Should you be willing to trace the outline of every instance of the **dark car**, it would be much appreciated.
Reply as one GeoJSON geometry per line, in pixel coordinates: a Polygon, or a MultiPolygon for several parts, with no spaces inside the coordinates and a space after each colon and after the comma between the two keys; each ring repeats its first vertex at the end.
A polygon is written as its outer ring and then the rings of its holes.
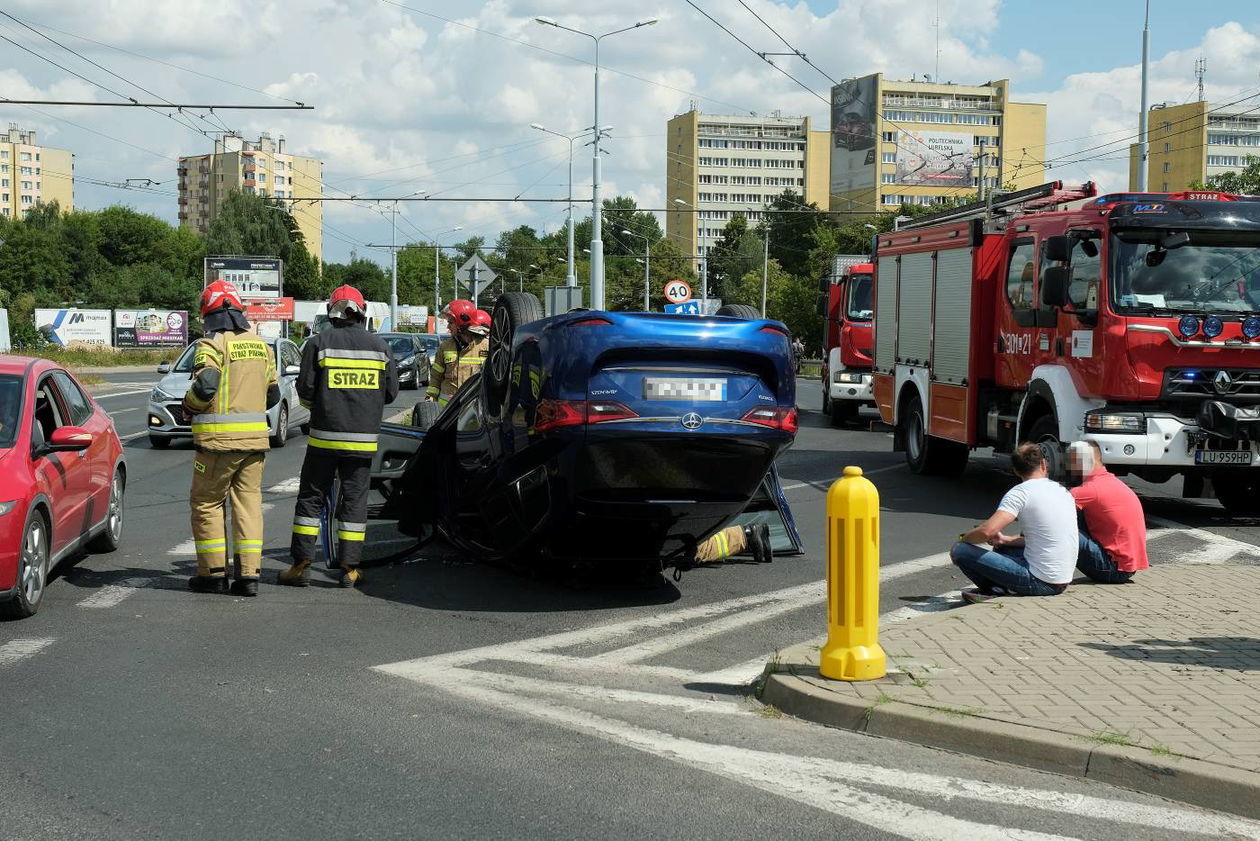
{"type": "Polygon", "coordinates": [[[377,334],[389,347],[397,365],[400,387],[410,389],[416,389],[427,385],[430,378],[430,356],[420,334],[406,333],[381,333],[377,334]]]}
{"type": "Polygon", "coordinates": [[[390,498],[384,514],[410,534],[432,525],[463,550],[488,559],[537,557],[574,563],[685,565],[698,543],[742,515],[775,522],[777,549],[799,550],[799,540],[772,468],[776,457],[793,442],[797,427],[789,334],[782,323],[756,318],[577,311],[544,319],[533,295],[507,292],[495,306],[489,354],[483,373],[467,382],[442,411],[433,403],[419,405],[417,426],[385,425],[373,476],[390,498]]]}

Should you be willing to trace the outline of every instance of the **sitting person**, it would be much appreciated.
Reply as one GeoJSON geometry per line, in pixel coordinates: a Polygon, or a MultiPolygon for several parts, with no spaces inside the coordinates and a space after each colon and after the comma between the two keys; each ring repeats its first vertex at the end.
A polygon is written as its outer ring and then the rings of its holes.
{"type": "Polygon", "coordinates": [[[1076,564],[1080,571],[1095,582],[1107,584],[1128,583],[1136,571],[1148,568],[1145,519],[1142,504],[1133,490],[1105,468],[1098,445],[1091,441],[1076,441],[1069,446],[1069,470],[1082,483],[1070,491],[1083,518],[1084,527],[1079,536],[1079,551],[1076,564]]]}
{"type": "Polygon", "coordinates": [[[976,590],[963,590],[963,599],[971,603],[985,601],[997,595],[1026,595],[1047,596],[1062,593],[1071,581],[1078,554],[1078,532],[1073,498],[1063,486],[1050,479],[1044,455],[1037,444],[1025,443],[1016,448],[1011,457],[1014,472],[1022,480],[1002,498],[995,513],[983,524],[960,536],[950,553],[951,560],[976,586],[976,590]],[[1024,533],[1019,537],[1008,537],[1001,530],[1018,518],[1024,533]],[[980,543],[989,543],[994,549],[986,550],[980,543]]]}

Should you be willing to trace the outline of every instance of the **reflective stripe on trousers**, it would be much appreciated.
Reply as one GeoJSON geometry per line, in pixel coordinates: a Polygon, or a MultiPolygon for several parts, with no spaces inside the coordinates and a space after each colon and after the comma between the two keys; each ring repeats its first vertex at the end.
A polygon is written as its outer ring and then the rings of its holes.
{"type": "Polygon", "coordinates": [[[308,438],[308,446],[328,450],[346,453],[369,454],[376,452],[378,445],[379,434],[373,433],[336,432],[315,429],[311,429],[308,438]]]}

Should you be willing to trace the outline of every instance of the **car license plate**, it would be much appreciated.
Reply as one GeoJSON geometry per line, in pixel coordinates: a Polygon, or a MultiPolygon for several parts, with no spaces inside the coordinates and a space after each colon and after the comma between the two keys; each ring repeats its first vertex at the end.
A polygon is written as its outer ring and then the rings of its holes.
{"type": "Polygon", "coordinates": [[[1217,451],[1199,450],[1195,452],[1195,464],[1245,465],[1250,465],[1252,461],[1252,454],[1250,450],[1229,451],[1217,451]]]}
{"type": "Polygon", "coordinates": [[[727,381],[723,378],[657,378],[645,377],[644,382],[644,399],[657,400],[719,402],[727,400],[727,381]]]}

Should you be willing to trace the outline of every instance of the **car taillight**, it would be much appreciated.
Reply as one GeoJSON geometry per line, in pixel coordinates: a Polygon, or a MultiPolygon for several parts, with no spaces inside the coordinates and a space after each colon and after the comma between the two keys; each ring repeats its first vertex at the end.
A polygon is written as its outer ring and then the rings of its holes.
{"type": "Polygon", "coordinates": [[[600,317],[593,317],[574,322],[569,326],[573,327],[586,326],[609,326],[613,323],[608,319],[600,317]]]}
{"type": "Polygon", "coordinates": [[[745,421],[795,434],[798,428],[797,419],[797,412],[795,408],[787,408],[775,406],[758,406],[748,411],[742,418],[745,421]]]}
{"type": "Polygon", "coordinates": [[[555,428],[584,425],[638,417],[637,414],[623,404],[615,401],[590,401],[544,400],[538,404],[534,429],[538,434],[555,428]]]}
{"type": "Polygon", "coordinates": [[[615,401],[589,401],[587,405],[587,423],[597,423],[639,417],[636,413],[623,404],[615,401]]]}
{"type": "Polygon", "coordinates": [[[759,332],[766,333],[773,333],[785,336],[789,335],[788,331],[782,328],[770,325],[766,325],[759,329],[759,332]]]}

